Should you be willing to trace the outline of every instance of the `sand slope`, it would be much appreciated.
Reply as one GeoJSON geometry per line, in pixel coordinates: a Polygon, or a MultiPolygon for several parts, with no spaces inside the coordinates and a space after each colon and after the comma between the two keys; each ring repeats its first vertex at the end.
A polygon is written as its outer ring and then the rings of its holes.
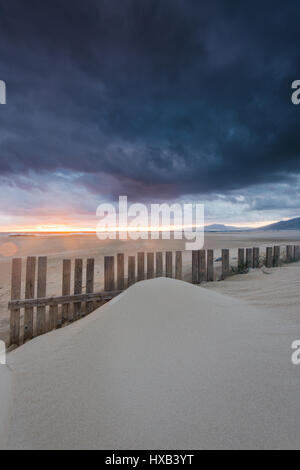
{"type": "MultiPolygon", "coordinates": [[[[299,448],[299,407],[300,369],[292,365],[290,345],[297,338],[285,320],[266,311],[249,306],[241,300],[174,280],[158,279],[137,284],[117,298],[88,317],[66,328],[39,338],[8,355],[13,380],[11,397],[13,410],[7,432],[9,448],[28,449],[194,449],[299,448]]],[[[0,381],[7,384],[7,370],[0,367],[0,381]]],[[[10,404],[2,400],[2,409],[10,404]]]]}

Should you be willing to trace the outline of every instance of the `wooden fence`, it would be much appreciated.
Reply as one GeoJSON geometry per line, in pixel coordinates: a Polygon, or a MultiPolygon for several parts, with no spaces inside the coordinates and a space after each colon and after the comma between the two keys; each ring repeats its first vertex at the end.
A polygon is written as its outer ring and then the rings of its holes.
{"type": "MultiPolygon", "coordinates": [[[[171,252],[139,253],[135,256],[129,256],[127,262],[127,276],[125,276],[125,254],[104,257],[104,290],[100,292],[94,292],[95,276],[95,259],[87,259],[85,267],[85,287],[83,283],[84,264],[82,259],[76,259],[74,265],[74,286],[71,294],[71,279],[72,263],[70,259],[63,260],[62,279],[62,295],[55,297],[47,297],[47,257],[28,257],[26,261],[25,292],[25,299],[21,298],[22,274],[22,259],[13,259],[12,265],[11,288],[11,300],[8,305],[10,312],[10,345],[19,345],[33,338],[72,322],[92,312],[102,304],[108,301],[136,282],[163,276],[183,280],[183,257],[181,251],[171,252]],[[20,315],[23,308],[25,315],[20,315]]],[[[221,266],[221,279],[231,274],[244,272],[251,268],[258,268],[263,264],[267,267],[278,267],[281,263],[281,246],[266,247],[265,255],[261,255],[260,248],[238,248],[237,266],[232,267],[230,263],[230,249],[222,249],[221,266]]],[[[214,250],[193,251],[191,260],[192,276],[191,280],[194,285],[215,280],[215,263],[214,250]]],[[[288,262],[300,259],[300,247],[288,245],[283,261],[288,262]]]]}

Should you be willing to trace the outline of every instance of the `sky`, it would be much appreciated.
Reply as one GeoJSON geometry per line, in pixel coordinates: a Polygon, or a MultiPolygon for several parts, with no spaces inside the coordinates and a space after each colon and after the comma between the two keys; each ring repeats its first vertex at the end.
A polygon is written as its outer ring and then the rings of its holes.
{"type": "Polygon", "coordinates": [[[0,107],[0,231],[59,227],[96,228],[96,207],[103,202],[116,202],[120,195],[127,195],[130,202],[160,203],[193,202],[205,204],[206,223],[224,223],[232,225],[255,226],[299,216],[300,174],[300,107],[291,102],[291,83],[300,78],[300,5],[298,0],[280,1],[195,0],[0,0],[0,79],[6,82],[8,103],[0,107]]]}

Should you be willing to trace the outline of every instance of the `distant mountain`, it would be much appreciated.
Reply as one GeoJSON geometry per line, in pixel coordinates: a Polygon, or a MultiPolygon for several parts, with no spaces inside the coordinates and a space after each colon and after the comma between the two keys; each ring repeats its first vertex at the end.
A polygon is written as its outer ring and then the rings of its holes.
{"type": "Polygon", "coordinates": [[[213,225],[205,226],[205,231],[208,232],[233,232],[241,231],[250,230],[250,228],[246,227],[241,228],[241,227],[230,226],[219,224],[211,224],[213,225]]]}
{"type": "Polygon", "coordinates": [[[291,219],[290,219],[286,221],[282,221],[272,224],[262,227],[258,228],[258,230],[262,230],[266,231],[273,230],[300,230],[300,217],[297,218],[291,219]]]}

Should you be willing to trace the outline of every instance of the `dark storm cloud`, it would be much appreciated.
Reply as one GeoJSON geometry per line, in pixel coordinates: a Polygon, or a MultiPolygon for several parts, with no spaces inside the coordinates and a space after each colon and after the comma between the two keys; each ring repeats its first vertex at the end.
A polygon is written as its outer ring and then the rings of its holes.
{"type": "Polygon", "coordinates": [[[34,1],[0,0],[0,78],[7,82],[7,105],[0,107],[0,174],[11,177],[30,172],[53,172],[60,171],[79,174],[77,181],[92,192],[102,194],[104,174],[112,186],[103,190],[112,194],[127,194],[134,198],[179,197],[188,194],[224,193],[262,183],[289,182],[292,176],[300,172],[300,108],[291,104],[291,82],[300,77],[300,8],[298,0],[261,2],[174,0],[68,0],[34,1]]]}

